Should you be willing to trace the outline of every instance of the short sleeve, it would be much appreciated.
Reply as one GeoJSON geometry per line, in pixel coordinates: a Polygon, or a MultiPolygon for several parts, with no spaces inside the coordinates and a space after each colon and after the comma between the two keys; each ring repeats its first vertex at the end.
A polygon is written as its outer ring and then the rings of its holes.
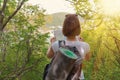
{"type": "Polygon", "coordinates": [[[88,43],[85,43],[85,49],[84,47],[85,51],[85,53],[86,55],[89,51],[90,53],[90,47],[88,43]]]}
{"type": "Polygon", "coordinates": [[[85,42],[81,42],[79,47],[78,48],[79,51],[83,59],[85,58],[85,56],[90,50],[89,44],[85,42]]]}

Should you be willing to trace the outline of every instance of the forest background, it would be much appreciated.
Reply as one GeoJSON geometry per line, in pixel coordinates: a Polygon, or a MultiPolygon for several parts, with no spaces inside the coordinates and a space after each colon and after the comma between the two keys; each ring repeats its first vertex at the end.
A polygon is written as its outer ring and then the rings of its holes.
{"type": "MultiPolygon", "coordinates": [[[[43,31],[48,32],[46,31],[53,29],[49,26],[57,26],[62,25],[63,20],[66,13],[56,13],[52,15],[53,14],[45,14],[45,9],[41,8],[40,9],[38,5],[33,5],[25,3],[29,0],[0,0],[0,80],[42,80],[43,72],[45,66],[49,61],[46,56],[46,52],[49,45],[48,38],[49,40],[49,33],[44,33],[43,35],[43,31]]],[[[94,1],[94,5],[89,2],[89,0],[65,0],[68,1],[73,6],[77,14],[79,15],[81,21],[82,32],[80,36],[82,36],[84,40],[90,44],[91,51],[90,52],[90,60],[86,62],[87,61],[84,62],[85,66],[83,67],[85,75],[85,79],[88,80],[119,80],[120,72],[120,20],[119,8],[114,9],[112,5],[112,7],[106,7],[111,9],[110,10],[109,12],[108,9],[102,8],[104,6],[108,4],[102,5],[100,3],[101,0],[92,0],[94,1]]],[[[109,0],[107,3],[111,2],[111,0],[109,0]]],[[[113,6],[116,7],[117,4],[113,6]]]]}

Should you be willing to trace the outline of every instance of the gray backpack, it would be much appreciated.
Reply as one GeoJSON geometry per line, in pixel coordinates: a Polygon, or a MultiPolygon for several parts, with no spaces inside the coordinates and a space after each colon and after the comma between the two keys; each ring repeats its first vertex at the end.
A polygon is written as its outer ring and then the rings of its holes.
{"type": "Polygon", "coordinates": [[[80,65],[79,66],[76,62],[79,56],[79,60],[81,56],[80,56],[79,52],[75,46],[67,46],[66,47],[65,42],[66,41],[62,40],[57,42],[59,42],[59,50],[54,57],[49,65],[48,70],[47,68],[47,73],[45,77],[45,80],[71,80],[75,73],[77,72],[78,68],[80,65]],[[73,56],[75,57],[70,57],[73,56]]]}

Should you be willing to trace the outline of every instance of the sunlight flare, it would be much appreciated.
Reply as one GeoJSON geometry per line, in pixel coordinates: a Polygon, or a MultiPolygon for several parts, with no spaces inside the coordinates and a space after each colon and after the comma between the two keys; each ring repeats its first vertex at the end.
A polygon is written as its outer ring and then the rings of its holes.
{"type": "Polygon", "coordinates": [[[103,14],[113,16],[120,14],[120,0],[100,0],[100,4],[103,11],[103,14]]]}

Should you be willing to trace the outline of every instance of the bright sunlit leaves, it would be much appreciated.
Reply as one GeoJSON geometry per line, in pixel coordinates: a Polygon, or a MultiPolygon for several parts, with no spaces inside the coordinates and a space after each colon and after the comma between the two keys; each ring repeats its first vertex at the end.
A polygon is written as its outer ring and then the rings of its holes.
{"type": "Polygon", "coordinates": [[[111,16],[114,16],[120,14],[120,0],[100,0],[100,4],[103,11],[103,14],[111,16]]]}

